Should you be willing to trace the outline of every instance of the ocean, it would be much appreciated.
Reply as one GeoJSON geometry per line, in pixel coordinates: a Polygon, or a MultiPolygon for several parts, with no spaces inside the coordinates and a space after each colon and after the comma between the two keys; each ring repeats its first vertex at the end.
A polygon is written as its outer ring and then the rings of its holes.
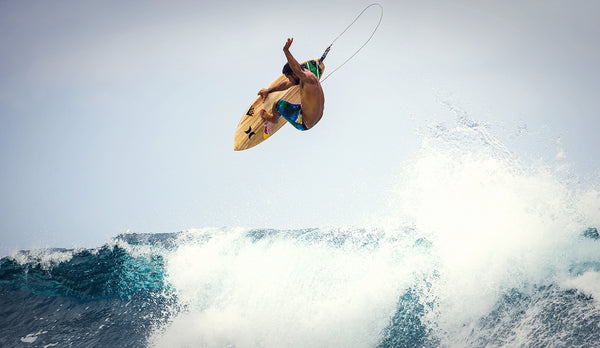
{"type": "Polygon", "coordinates": [[[490,134],[488,127],[457,114],[457,126],[431,125],[424,134],[422,147],[413,159],[407,160],[389,193],[389,208],[365,227],[331,227],[295,229],[223,227],[193,229],[176,233],[153,234],[125,233],[96,248],[27,250],[0,259],[0,347],[503,347],[600,347],[600,196],[596,180],[579,180],[565,164],[562,157],[539,161],[523,159],[490,134]]]}

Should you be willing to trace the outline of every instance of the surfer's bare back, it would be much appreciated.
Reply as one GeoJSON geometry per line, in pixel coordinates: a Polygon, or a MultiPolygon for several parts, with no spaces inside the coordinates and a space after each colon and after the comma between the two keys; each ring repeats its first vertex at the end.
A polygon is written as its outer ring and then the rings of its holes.
{"type": "Polygon", "coordinates": [[[290,52],[289,50],[294,38],[288,38],[283,50],[288,62],[284,65],[282,73],[288,78],[270,89],[261,89],[258,93],[264,100],[270,92],[279,91],[283,91],[295,85],[299,85],[301,93],[301,104],[292,104],[282,99],[278,99],[273,105],[271,114],[264,109],[260,111],[260,116],[267,121],[276,122],[280,115],[295,127],[300,130],[307,130],[313,127],[322,117],[324,108],[324,94],[319,80],[305,65],[300,65],[290,52]]]}

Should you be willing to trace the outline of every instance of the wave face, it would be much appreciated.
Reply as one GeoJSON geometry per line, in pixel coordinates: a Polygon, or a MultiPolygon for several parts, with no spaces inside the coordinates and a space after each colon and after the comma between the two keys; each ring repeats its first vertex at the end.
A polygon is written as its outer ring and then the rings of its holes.
{"type": "Polygon", "coordinates": [[[390,189],[390,210],[367,228],[280,230],[273,229],[209,228],[169,234],[123,234],[101,248],[78,250],[44,250],[17,253],[0,261],[0,346],[14,346],[229,347],[450,347],[597,346],[600,341],[600,196],[594,185],[584,186],[562,163],[526,165],[489,133],[487,128],[457,113],[458,125],[451,129],[436,124],[427,129],[419,155],[404,167],[395,187],[390,189]]]}
{"type": "Polygon", "coordinates": [[[30,346],[35,347],[67,346],[78,347],[106,346],[115,347],[137,347],[145,345],[149,331],[161,320],[169,317],[168,309],[175,303],[172,293],[165,281],[164,260],[164,248],[174,239],[174,235],[132,235],[119,236],[109,244],[97,249],[69,250],[56,249],[22,252],[0,260],[0,347],[30,346]]]}

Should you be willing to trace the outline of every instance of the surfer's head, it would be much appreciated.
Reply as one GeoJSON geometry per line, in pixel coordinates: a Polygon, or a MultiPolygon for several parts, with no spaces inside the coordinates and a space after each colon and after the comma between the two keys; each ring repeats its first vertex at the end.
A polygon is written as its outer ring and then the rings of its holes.
{"type": "MultiPolygon", "coordinates": [[[[298,77],[295,75],[293,71],[289,65],[289,63],[286,63],[283,67],[282,72],[288,79],[291,82],[295,85],[298,85],[300,81],[298,77]]],[[[302,65],[301,66],[302,70],[306,69],[306,66],[302,65]]]]}

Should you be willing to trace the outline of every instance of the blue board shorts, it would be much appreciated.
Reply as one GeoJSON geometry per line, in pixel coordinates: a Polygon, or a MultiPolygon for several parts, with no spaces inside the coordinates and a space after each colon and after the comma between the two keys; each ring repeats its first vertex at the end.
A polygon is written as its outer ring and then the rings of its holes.
{"type": "MultiPolygon", "coordinates": [[[[301,104],[293,104],[281,99],[277,102],[276,107],[280,114],[291,124],[296,128],[303,131],[308,129],[303,122],[302,115],[301,104]]],[[[319,80],[321,76],[322,71],[317,60],[311,60],[302,64],[315,75],[319,80]]]]}
{"type": "Polygon", "coordinates": [[[276,107],[279,113],[291,124],[296,128],[302,131],[309,129],[303,124],[302,115],[301,104],[293,104],[281,99],[277,102],[276,107]]]}

